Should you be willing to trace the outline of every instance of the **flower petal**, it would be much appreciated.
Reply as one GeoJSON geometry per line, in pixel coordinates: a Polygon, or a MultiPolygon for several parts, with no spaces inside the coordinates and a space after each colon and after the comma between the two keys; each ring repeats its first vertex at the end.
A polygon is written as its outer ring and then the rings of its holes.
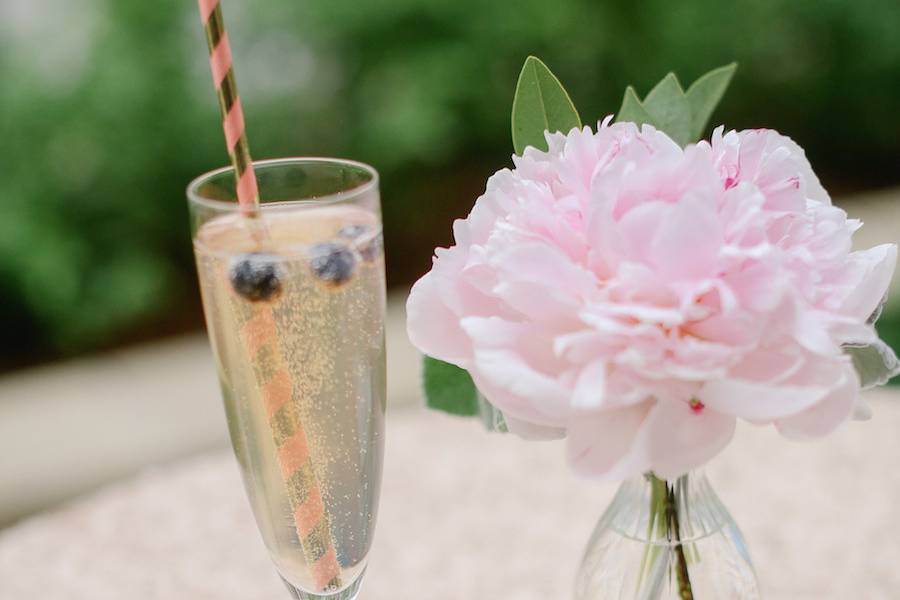
{"type": "Polygon", "coordinates": [[[830,393],[832,387],[827,384],[793,385],[781,383],[775,384],[749,380],[728,378],[706,382],[698,394],[698,399],[706,406],[720,412],[758,422],[766,422],[796,414],[816,404],[830,393]]]}
{"type": "MultiPolygon", "coordinates": [[[[566,418],[548,416],[533,403],[530,399],[524,398],[505,388],[496,385],[489,379],[483,377],[481,373],[472,367],[469,372],[478,391],[497,409],[501,411],[511,431],[515,428],[518,422],[551,428],[565,428],[566,418]]],[[[525,426],[523,430],[528,435],[525,426]]]]}
{"type": "Polygon", "coordinates": [[[850,292],[841,306],[841,312],[854,316],[865,321],[876,311],[887,291],[897,262],[897,246],[893,244],[883,244],[867,250],[856,252],[851,255],[854,260],[848,267],[863,273],[858,282],[853,285],[850,292]]]}
{"type": "Polygon", "coordinates": [[[644,472],[649,464],[640,447],[635,445],[636,438],[654,404],[652,400],[640,404],[582,415],[572,421],[568,426],[567,453],[567,461],[576,473],[595,478],[610,480],[626,477],[644,472]]]}
{"type": "Polygon", "coordinates": [[[572,407],[577,410],[594,410],[602,407],[605,395],[606,375],[607,365],[601,361],[594,361],[585,366],[577,378],[571,401],[572,407]]]}
{"type": "Polygon", "coordinates": [[[407,329],[408,335],[414,346],[427,355],[464,367],[472,357],[471,342],[460,326],[458,316],[449,309],[438,292],[433,273],[428,273],[414,284],[407,301],[407,329]]]}
{"type": "Polygon", "coordinates": [[[832,432],[853,416],[858,402],[860,386],[860,382],[854,368],[848,363],[841,369],[839,383],[822,400],[799,414],[776,421],[775,425],[781,433],[787,437],[799,440],[812,439],[822,437],[832,432]]]}
{"type": "Polygon", "coordinates": [[[640,441],[646,445],[650,463],[650,468],[658,477],[669,480],[674,479],[703,464],[722,450],[731,440],[734,434],[736,421],[733,416],[723,414],[708,407],[693,408],[687,401],[658,401],[648,418],[640,441]]]}

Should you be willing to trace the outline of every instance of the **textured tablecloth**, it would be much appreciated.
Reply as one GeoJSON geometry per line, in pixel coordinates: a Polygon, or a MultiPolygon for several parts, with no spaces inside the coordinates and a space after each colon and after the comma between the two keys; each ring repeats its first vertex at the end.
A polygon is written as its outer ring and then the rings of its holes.
{"type": "MultiPolygon", "coordinates": [[[[570,599],[573,577],[583,545],[615,486],[574,479],[565,468],[559,443],[524,443],[510,436],[487,435],[475,423],[410,408],[389,415],[385,479],[376,540],[362,596],[365,600],[570,599]]],[[[225,450],[153,470],[53,512],[34,517],[0,534],[0,599],[9,600],[271,600],[287,597],[270,564],[256,532],[233,459],[225,450]]],[[[897,506],[900,495],[900,402],[893,402],[893,391],[872,396],[875,418],[869,423],[853,425],[822,443],[800,444],[783,441],[771,430],[740,426],[735,443],[709,467],[711,479],[747,535],[767,599],[900,599],[900,523],[897,506]]]]}

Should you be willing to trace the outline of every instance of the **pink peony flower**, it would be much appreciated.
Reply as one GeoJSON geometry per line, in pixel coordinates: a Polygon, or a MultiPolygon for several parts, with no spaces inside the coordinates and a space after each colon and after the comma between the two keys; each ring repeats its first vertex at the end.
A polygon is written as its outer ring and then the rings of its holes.
{"type": "Polygon", "coordinates": [[[898,254],[894,244],[851,252],[851,235],[861,225],[831,203],[799,146],[772,130],[715,132],[711,140],[681,148],[660,130],[605,120],[594,134],[589,128],[547,136],[549,152],[529,148],[508,168],[493,175],[467,218],[454,223],[455,246],[437,249],[432,270],[414,285],[408,301],[408,335],[421,352],[467,369],[482,394],[505,415],[510,429],[527,437],[566,435],[568,460],[576,471],[597,477],[620,478],[648,471],[669,479],[707,461],[729,444],[738,418],[756,424],[772,424],[788,438],[813,438],[828,434],[865,407],[860,406],[860,378],[843,346],[879,343],[869,317],[878,309],[888,287],[898,254]]]}

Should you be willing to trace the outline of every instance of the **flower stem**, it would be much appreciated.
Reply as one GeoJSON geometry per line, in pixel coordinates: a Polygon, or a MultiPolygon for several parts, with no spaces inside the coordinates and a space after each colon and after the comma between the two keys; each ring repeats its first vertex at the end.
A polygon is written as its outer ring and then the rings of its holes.
{"type": "Polygon", "coordinates": [[[684,548],[681,542],[681,531],[678,513],[678,504],[675,487],[665,483],[666,496],[664,507],[668,538],[675,541],[674,548],[676,559],[675,568],[679,591],[680,600],[690,600],[694,599],[684,548]]]}
{"type": "Polygon", "coordinates": [[[646,473],[645,477],[649,482],[651,487],[649,516],[648,521],[647,538],[648,542],[645,546],[639,571],[637,592],[639,595],[642,590],[653,589],[653,581],[647,581],[644,577],[649,577],[655,563],[658,559],[660,548],[649,541],[657,538],[666,536],[668,526],[664,511],[667,496],[666,491],[666,481],[656,478],[652,473],[646,473]]]}

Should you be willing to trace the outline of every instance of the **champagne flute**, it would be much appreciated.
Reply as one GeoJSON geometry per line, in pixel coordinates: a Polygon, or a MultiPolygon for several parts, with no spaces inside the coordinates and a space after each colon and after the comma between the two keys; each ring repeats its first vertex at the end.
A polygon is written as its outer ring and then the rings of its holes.
{"type": "Polygon", "coordinates": [[[351,600],[357,597],[372,541],[382,472],[385,399],[384,315],[385,311],[384,265],[377,172],[362,163],[335,159],[290,158],[254,163],[261,204],[250,209],[237,203],[233,168],[220,169],[195,179],[188,188],[193,241],[208,332],[216,360],[232,445],[260,533],[280,575],[295,599],[351,600]]]}

